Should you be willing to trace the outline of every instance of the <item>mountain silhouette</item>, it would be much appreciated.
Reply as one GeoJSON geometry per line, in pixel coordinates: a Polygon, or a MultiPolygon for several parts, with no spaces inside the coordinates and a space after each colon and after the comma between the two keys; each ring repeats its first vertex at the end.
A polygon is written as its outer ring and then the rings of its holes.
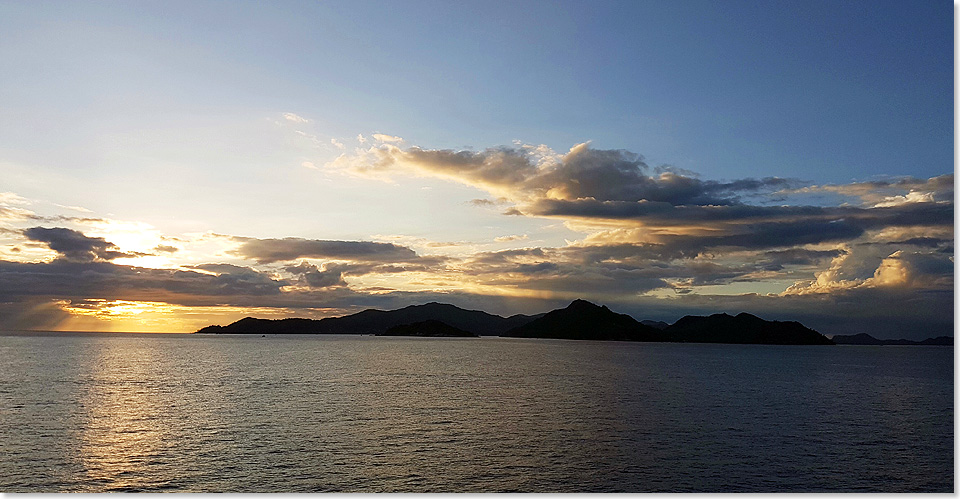
{"type": "Polygon", "coordinates": [[[388,328],[385,332],[377,334],[380,336],[407,336],[430,337],[476,337],[480,335],[463,330],[449,325],[437,320],[428,320],[411,324],[398,325],[388,328]]]}
{"type": "Polygon", "coordinates": [[[472,334],[481,335],[499,335],[509,330],[539,317],[519,314],[507,318],[481,311],[466,310],[450,304],[433,302],[421,305],[414,305],[391,311],[370,309],[354,314],[335,318],[313,319],[293,318],[273,320],[248,317],[225,326],[208,326],[201,329],[197,333],[230,334],[379,334],[394,326],[409,324],[431,320],[436,320],[472,334]]]}
{"type": "Polygon", "coordinates": [[[538,318],[504,333],[503,337],[591,340],[650,341],[664,341],[668,338],[662,331],[640,323],[628,315],[615,313],[605,306],[599,306],[584,300],[577,299],[565,308],[552,311],[538,318]]]}
{"type": "Polygon", "coordinates": [[[747,313],[741,313],[735,316],[723,313],[706,316],[685,316],[664,330],[670,337],[672,341],[706,343],[770,344],[791,345],[831,345],[835,342],[795,321],[768,321],[747,313]]]}
{"type": "MultiPolygon", "coordinates": [[[[463,309],[453,305],[434,302],[388,311],[370,309],[346,316],[320,319],[291,318],[275,320],[247,317],[226,326],[213,325],[202,328],[197,333],[220,334],[359,334],[432,336],[499,335],[504,337],[634,341],[806,345],[831,345],[835,342],[795,321],[768,321],[747,313],[732,316],[724,313],[707,316],[686,316],[671,325],[657,321],[638,321],[628,315],[614,312],[609,309],[578,298],[566,307],[543,314],[503,317],[481,311],[463,309]],[[398,325],[403,327],[389,332],[398,325]]],[[[861,344],[896,344],[953,345],[953,337],[931,338],[918,343],[905,340],[879,340],[863,334],[847,337],[835,336],[836,343],[873,341],[878,343],[856,343],[861,344]]]]}
{"type": "Polygon", "coordinates": [[[670,324],[662,321],[652,320],[641,320],[640,323],[644,325],[652,327],[659,330],[663,330],[667,328],[670,324]]]}
{"type": "Polygon", "coordinates": [[[860,333],[853,335],[835,335],[832,337],[832,341],[837,344],[864,345],[883,345],[882,341],[865,333],[860,333]]]}

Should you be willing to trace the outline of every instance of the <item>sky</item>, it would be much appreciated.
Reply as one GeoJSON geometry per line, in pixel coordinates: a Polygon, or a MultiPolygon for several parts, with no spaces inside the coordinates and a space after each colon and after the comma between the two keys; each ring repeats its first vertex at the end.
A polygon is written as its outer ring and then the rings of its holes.
{"type": "Polygon", "coordinates": [[[768,319],[800,321],[827,335],[867,332],[879,338],[922,338],[953,333],[954,221],[953,4],[945,2],[843,1],[688,1],[526,2],[273,2],[0,2],[0,294],[0,329],[185,332],[250,316],[316,318],[437,301],[503,315],[546,312],[580,297],[642,319],[673,322],[684,315],[747,311],[768,319]]]}

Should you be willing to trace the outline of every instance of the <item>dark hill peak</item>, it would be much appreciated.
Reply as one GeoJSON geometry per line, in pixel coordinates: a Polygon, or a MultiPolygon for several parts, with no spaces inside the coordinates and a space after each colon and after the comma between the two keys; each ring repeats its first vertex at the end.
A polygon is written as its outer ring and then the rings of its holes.
{"type": "Polygon", "coordinates": [[[674,341],[687,342],[717,343],[766,344],[792,344],[797,345],[820,344],[834,344],[831,340],[821,334],[794,321],[785,322],[777,321],[768,321],[743,311],[735,316],[724,313],[707,316],[685,316],[664,330],[674,341]]]}
{"type": "Polygon", "coordinates": [[[569,304],[564,310],[579,311],[609,310],[605,305],[601,306],[585,300],[581,299],[576,299],[569,304]]]}
{"type": "Polygon", "coordinates": [[[565,308],[554,310],[535,320],[506,332],[503,336],[512,337],[593,340],[650,341],[662,341],[667,337],[658,330],[640,323],[628,315],[615,313],[605,306],[599,306],[585,300],[577,299],[565,308]]]}

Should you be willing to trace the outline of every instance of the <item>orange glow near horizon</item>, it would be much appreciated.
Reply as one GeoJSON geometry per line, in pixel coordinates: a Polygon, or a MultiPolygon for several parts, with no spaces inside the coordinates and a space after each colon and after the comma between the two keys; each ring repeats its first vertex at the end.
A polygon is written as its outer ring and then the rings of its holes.
{"type": "Polygon", "coordinates": [[[190,306],[176,305],[160,302],[113,300],[89,300],[82,303],[75,304],[68,301],[58,301],[54,304],[69,315],[50,330],[64,332],[166,333],[191,333],[203,327],[214,324],[225,325],[247,316],[274,319],[293,317],[321,318],[349,313],[335,309],[313,308],[299,309],[260,307],[211,306],[190,306]]]}

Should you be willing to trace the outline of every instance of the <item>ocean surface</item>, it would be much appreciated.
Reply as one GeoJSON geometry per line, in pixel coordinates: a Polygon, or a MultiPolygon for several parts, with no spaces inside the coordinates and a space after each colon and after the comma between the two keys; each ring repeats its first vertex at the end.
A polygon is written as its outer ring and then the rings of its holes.
{"type": "Polygon", "coordinates": [[[345,491],[368,492],[798,492],[802,491],[949,492],[954,491],[953,347],[783,346],[599,342],[487,338],[396,338],[361,336],[242,336],[0,333],[0,492],[115,491],[256,492],[345,491]]]}

